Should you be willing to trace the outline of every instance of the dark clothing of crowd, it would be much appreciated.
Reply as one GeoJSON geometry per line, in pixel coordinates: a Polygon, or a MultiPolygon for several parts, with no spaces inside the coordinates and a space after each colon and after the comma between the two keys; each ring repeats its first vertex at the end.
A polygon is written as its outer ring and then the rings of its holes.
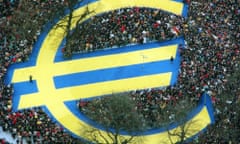
{"type": "Polygon", "coordinates": [[[85,51],[94,51],[99,49],[117,47],[125,46],[131,44],[141,44],[146,43],[150,41],[161,41],[170,39],[178,36],[182,30],[182,26],[183,18],[179,16],[169,14],[160,10],[134,7],[134,8],[119,9],[111,12],[99,15],[93,17],[88,21],[79,26],[78,25],[78,30],[75,36],[77,40],[74,40],[73,49],[74,52],[85,51]],[[94,35],[91,34],[94,33],[94,35]]]}

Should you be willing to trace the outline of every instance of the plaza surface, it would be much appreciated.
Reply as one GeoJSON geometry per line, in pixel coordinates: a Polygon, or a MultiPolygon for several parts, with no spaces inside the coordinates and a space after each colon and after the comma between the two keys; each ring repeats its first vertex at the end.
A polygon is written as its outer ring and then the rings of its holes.
{"type": "MultiPolygon", "coordinates": [[[[99,129],[103,135],[108,135],[102,128],[95,125],[91,125],[86,117],[80,113],[76,105],[76,101],[80,99],[89,99],[109,94],[134,90],[167,86],[176,83],[180,64],[179,45],[184,45],[184,38],[179,38],[163,42],[153,42],[141,45],[133,45],[120,48],[102,50],[92,53],[74,55],[71,60],[64,60],[60,49],[64,44],[64,33],[63,29],[59,28],[43,32],[36,43],[29,61],[27,62],[11,66],[8,71],[7,82],[13,83],[14,87],[13,110],[16,111],[36,107],[42,107],[49,116],[64,127],[74,136],[83,138],[91,141],[81,130],[93,127],[99,129]],[[33,76],[33,83],[29,82],[29,75],[33,76]],[[170,56],[174,56],[174,62],[170,61],[170,56]]],[[[130,7],[147,7],[161,9],[179,15],[186,16],[186,6],[181,1],[163,0],[160,3],[155,0],[134,0],[130,3],[126,0],[116,1],[102,0],[100,1],[92,1],[88,5],[89,8],[95,10],[95,15],[121,8],[130,7]]],[[[199,105],[189,116],[189,123],[196,121],[191,127],[193,128],[192,132],[187,138],[191,138],[204,129],[208,125],[214,121],[212,114],[212,107],[208,96],[204,96],[204,98],[199,105]]],[[[154,129],[147,131],[142,135],[145,143],[157,144],[161,142],[170,143],[166,129],[154,129]]],[[[85,5],[79,5],[77,9],[74,11],[74,15],[80,15],[84,10],[85,5]]],[[[171,131],[180,130],[177,124],[172,124],[171,131]]],[[[178,141],[177,136],[171,140],[178,141]]],[[[71,23],[75,23],[78,19],[74,19],[71,23]]],[[[85,20],[94,15],[90,14],[85,20]]],[[[123,133],[122,133],[123,136],[130,137],[123,133]]]]}

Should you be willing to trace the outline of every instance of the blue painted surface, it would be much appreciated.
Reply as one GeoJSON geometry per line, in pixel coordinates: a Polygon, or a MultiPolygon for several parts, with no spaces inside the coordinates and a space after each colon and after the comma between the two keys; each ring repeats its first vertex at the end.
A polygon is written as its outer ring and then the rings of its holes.
{"type": "MultiPolygon", "coordinates": [[[[75,86],[86,84],[90,84],[94,83],[110,81],[136,77],[156,74],[168,72],[172,72],[176,71],[177,63],[171,63],[169,59],[164,61],[160,61],[148,63],[132,65],[128,66],[117,67],[113,68],[96,70],[92,71],[83,72],[61,76],[58,76],[54,77],[54,81],[56,89],[61,88],[75,86]]],[[[173,78],[173,82],[176,82],[177,77],[173,78]]]]}
{"type": "Polygon", "coordinates": [[[189,5],[185,3],[184,6],[182,14],[183,17],[187,18],[188,17],[188,13],[189,5]]]}
{"type": "Polygon", "coordinates": [[[214,113],[214,107],[213,107],[211,98],[208,94],[204,93],[202,97],[204,98],[204,100],[202,99],[206,105],[210,114],[210,116],[212,124],[216,123],[215,122],[214,113]]]}
{"type": "MultiPolygon", "coordinates": [[[[83,58],[87,58],[99,56],[106,55],[116,54],[130,52],[138,50],[144,50],[149,49],[166,46],[177,44],[185,45],[184,44],[184,40],[183,36],[180,36],[180,37],[165,41],[159,42],[151,42],[144,44],[139,44],[126,46],[115,48],[109,49],[104,49],[98,50],[94,52],[89,53],[75,54],[73,56],[70,60],[80,59],[83,58]]],[[[63,60],[62,51],[61,53],[61,48],[63,47],[65,40],[66,39],[64,39],[57,52],[56,55],[54,62],[68,61],[64,59],[63,60]]]]}
{"type": "Polygon", "coordinates": [[[38,92],[38,88],[37,87],[36,82],[34,79],[31,84],[29,81],[25,82],[18,83],[14,83],[14,89],[17,89],[14,92],[14,96],[12,105],[12,109],[14,112],[18,110],[17,109],[19,104],[19,102],[21,95],[26,94],[30,94],[36,92],[38,92]]]}
{"type": "MultiPolygon", "coordinates": [[[[201,105],[205,105],[206,106],[211,120],[211,124],[214,124],[215,122],[214,113],[214,109],[210,96],[208,94],[204,93],[201,97],[200,101],[201,105]]],[[[203,129],[196,134],[190,138],[189,138],[184,142],[187,142],[185,143],[190,142],[197,138],[198,136],[208,130],[206,129],[208,128],[205,128],[203,129]]]]}

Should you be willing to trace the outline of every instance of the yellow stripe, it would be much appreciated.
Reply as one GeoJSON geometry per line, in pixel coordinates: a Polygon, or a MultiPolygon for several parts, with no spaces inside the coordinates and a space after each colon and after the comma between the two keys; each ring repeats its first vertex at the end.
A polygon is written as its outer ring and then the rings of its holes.
{"type": "MultiPolygon", "coordinates": [[[[152,8],[161,9],[178,15],[182,15],[181,14],[183,10],[183,3],[170,0],[160,0],[162,1],[156,0],[131,0],[131,2],[128,1],[130,0],[100,0],[102,1],[95,2],[88,5],[89,11],[94,10],[94,13],[89,14],[86,18],[81,21],[83,21],[95,15],[117,9],[129,7],[148,7],[152,8]]],[[[43,43],[42,46],[41,52],[39,53],[39,57],[37,63],[37,65],[43,64],[44,65],[46,61],[50,62],[54,60],[55,53],[52,51],[56,52],[57,48],[60,46],[62,39],[60,38],[64,37],[64,29],[60,27],[60,28],[55,29],[50,31],[50,32],[43,43]],[[46,53],[50,53],[47,56],[46,53]]],[[[80,15],[84,13],[86,8],[85,6],[83,7],[78,9],[74,11],[73,16],[74,17],[75,17],[72,21],[72,29],[75,28],[76,21],[78,20],[79,16],[80,15]]],[[[60,24],[63,21],[59,21],[60,24]]]]}
{"type": "MultiPolygon", "coordinates": [[[[61,102],[73,100],[77,100],[83,98],[89,98],[93,97],[98,96],[115,93],[129,91],[139,89],[143,89],[151,87],[160,87],[169,85],[170,83],[172,73],[170,71],[169,73],[157,74],[153,75],[143,76],[125,79],[110,81],[91,84],[77,86],[59,89],[48,89],[48,91],[43,91],[46,93],[41,93],[41,91],[37,93],[22,95],[20,100],[18,109],[22,109],[31,107],[51,104],[55,102],[61,101],[61,102]]],[[[43,84],[50,82],[46,79],[45,81],[41,81],[41,85],[45,85],[43,84]]]]}
{"type": "MultiPolygon", "coordinates": [[[[87,124],[83,121],[77,118],[74,114],[70,112],[66,106],[62,103],[61,102],[57,102],[55,103],[49,104],[48,107],[50,111],[59,122],[70,130],[76,135],[82,136],[90,141],[91,141],[92,136],[90,138],[86,135],[90,133],[85,133],[85,130],[91,130],[93,127],[87,124]],[[60,110],[58,109],[61,108],[60,110]]],[[[206,106],[204,106],[199,113],[198,113],[191,119],[185,124],[186,129],[186,138],[190,138],[208,126],[211,122],[208,110],[207,110],[206,106]]],[[[153,134],[140,136],[136,136],[135,138],[141,140],[141,144],[170,144],[171,142],[167,131],[164,131],[164,132],[153,134]]],[[[180,134],[179,132],[181,132],[180,126],[179,126],[174,129],[172,129],[168,132],[180,134]]],[[[179,136],[171,136],[171,139],[173,143],[175,143],[179,140],[179,136]]],[[[111,141],[106,132],[101,130],[98,131],[103,135],[110,141],[111,141]]],[[[102,141],[100,135],[99,137],[95,137],[99,140],[104,143],[104,141],[102,141]]],[[[129,136],[124,136],[125,138],[129,138],[129,136]]]]}
{"type": "MultiPolygon", "coordinates": [[[[185,131],[186,133],[186,138],[190,138],[208,126],[211,122],[209,114],[207,109],[205,105],[200,112],[196,114],[193,118],[186,123],[185,126],[189,128],[189,129],[185,131]]],[[[171,142],[169,138],[168,132],[166,131],[164,132],[155,134],[144,136],[143,136],[145,144],[171,144],[171,142]]],[[[176,128],[169,131],[172,133],[176,132],[174,133],[181,134],[177,132],[182,131],[180,130],[180,126],[179,126],[176,128]]],[[[177,136],[171,136],[172,142],[175,143],[179,140],[179,137],[177,136]]]]}
{"type": "Polygon", "coordinates": [[[17,82],[28,81],[29,74],[30,75],[32,75],[34,79],[38,80],[43,78],[43,79],[47,76],[52,76],[62,75],[81,72],[86,71],[101,69],[108,68],[138,64],[145,63],[170,59],[171,56],[176,56],[177,48],[178,45],[170,45],[172,46],[167,46],[156,48],[144,50],[140,50],[132,52],[116,54],[101,56],[90,58],[79,59],[77,60],[59,62],[54,64],[49,64],[45,63],[45,65],[38,66],[20,69],[15,70],[12,82],[16,83],[17,82]]]}
{"type": "Polygon", "coordinates": [[[176,14],[177,15],[181,15],[182,13],[183,7],[183,3],[174,1],[172,0],[131,0],[131,2],[128,0],[101,0],[99,5],[98,6],[96,10],[98,14],[99,13],[117,9],[121,7],[121,8],[128,7],[137,7],[135,6],[142,7],[149,7],[159,9],[176,14]]]}

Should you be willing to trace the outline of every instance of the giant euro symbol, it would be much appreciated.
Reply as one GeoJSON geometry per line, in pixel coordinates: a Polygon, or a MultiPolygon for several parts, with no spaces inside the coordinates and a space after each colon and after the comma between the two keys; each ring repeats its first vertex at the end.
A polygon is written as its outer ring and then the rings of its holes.
{"type": "MultiPolygon", "coordinates": [[[[63,60],[61,55],[60,48],[64,40],[64,33],[63,29],[59,28],[54,30],[50,30],[42,33],[34,47],[30,60],[27,62],[11,66],[8,71],[7,82],[13,83],[15,91],[13,101],[13,110],[15,111],[35,107],[41,107],[55,120],[75,136],[83,138],[92,141],[86,136],[81,134],[81,129],[95,127],[89,124],[83,116],[77,112],[76,105],[71,102],[81,99],[94,97],[108,94],[139,89],[167,86],[176,82],[180,61],[180,57],[177,51],[179,44],[183,44],[183,39],[181,38],[166,42],[145,44],[140,46],[128,46],[123,49],[121,48],[101,51],[90,54],[84,54],[73,56],[73,60],[63,60]],[[173,64],[170,64],[169,57],[174,56],[176,60],[173,64]],[[33,75],[33,83],[29,83],[29,75],[33,75]]],[[[85,20],[95,15],[121,8],[132,7],[147,7],[161,9],[179,15],[186,16],[186,7],[182,2],[170,0],[131,0],[101,0],[97,1],[93,0],[88,5],[89,9],[96,12],[87,16],[85,20]]],[[[194,131],[187,137],[191,138],[213,121],[207,106],[203,105],[197,111],[196,115],[191,116],[190,120],[200,120],[197,124],[194,131]]],[[[169,143],[167,132],[159,129],[144,133],[140,138],[144,138],[144,142],[150,144],[169,143]]],[[[82,14],[87,5],[79,5],[73,13],[75,16],[82,14]]],[[[77,20],[76,18],[72,20],[73,25],[72,30],[77,20]]],[[[177,125],[171,130],[178,130],[177,125]]],[[[100,130],[105,136],[107,132],[100,130]]],[[[177,142],[177,137],[172,140],[177,142]]]]}

